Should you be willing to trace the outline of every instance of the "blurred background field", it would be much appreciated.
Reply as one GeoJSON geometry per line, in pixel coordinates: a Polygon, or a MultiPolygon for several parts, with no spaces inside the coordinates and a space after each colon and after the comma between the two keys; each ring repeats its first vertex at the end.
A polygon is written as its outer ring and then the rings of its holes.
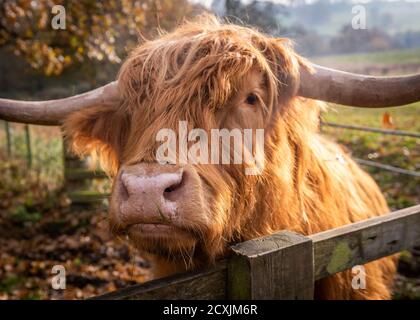
{"type": "MultiPolygon", "coordinates": [[[[288,36],[295,40],[298,51],[319,64],[353,72],[380,75],[406,74],[420,72],[420,19],[420,3],[371,1],[367,4],[369,24],[367,30],[349,30],[352,3],[348,1],[294,1],[290,3],[228,0],[187,2],[183,0],[107,1],[92,5],[91,1],[81,1],[71,6],[67,11],[76,27],[61,35],[58,42],[53,31],[41,23],[51,3],[47,1],[40,7],[31,7],[31,1],[7,2],[0,4],[0,96],[23,99],[59,98],[88,90],[115,78],[121,62],[137,41],[138,31],[152,37],[158,25],[170,30],[184,17],[191,17],[200,12],[212,10],[235,21],[254,24],[261,29],[276,36],[288,36]],[[8,6],[4,3],[19,3],[18,7],[8,6]],[[28,11],[33,12],[32,18],[28,18],[28,11]]],[[[81,299],[147,280],[150,270],[149,264],[124,243],[109,236],[107,228],[106,200],[93,207],[70,206],[69,187],[65,185],[62,136],[58,127],[29,126],[32,163],[28,166],[25,126],[20,124],[9,124],[12,139],[10,154],[7,145],[5,122],[0,121],[0,299],[81,299]],[[62,263],[67,269],[67,289],[62,291],[51,289],[51,266],[62,263]]],[[[322,132],[345,146],[353,156],[417,172],[420,168],[420,139],[379,134],[322,126],[322,132]]],[[[420,102],[403,108],[371,109],[360,109],[331,105],[322,116],[322,121],[420,133],[420,102]]],[[[420,178],[393,173],[377,168],[363,167],[371,173],[385,194],[390,208],[394,210],[420,203],[420,178]]],[[[404,252],[400,261],[400,270],[394,294],[395,299],[420,299],[420,259],[411,252],[404,252]]],[[[109,193],[109,181],[102,179],[90,183],[89,190],[109,193]]]]}
{"type": "MultiPolygon", "coordinates": [[[[416,171],[420,170],[420,139],[412,137],[402,137],[323,126],[323,132],[348,147],[353,156],[362,159],[371,160],[409,170],[416,171]]],[[[351,72],[357,72],[365,74],[380,75],[411,74],[419,71],[420,65],[420,49],[407,49],[397,51],[332,55],[313,58],[315,63],[351,72]],[[402,68],[406,72],[401,72],[402,68]]],[[[420,102],[397,108],[364,109],[334,105],[330,105],[327,112],[323,114],[322,121],[376,128],[399,130],[411,132],[420,132],[420,102]]],[[[420,186],[418,178],[389,172],[377,168],[365,167],[374,177],[381,187],[387,198],[389,206],[393,209],[403,208],[420,202],[420,186]]]]}

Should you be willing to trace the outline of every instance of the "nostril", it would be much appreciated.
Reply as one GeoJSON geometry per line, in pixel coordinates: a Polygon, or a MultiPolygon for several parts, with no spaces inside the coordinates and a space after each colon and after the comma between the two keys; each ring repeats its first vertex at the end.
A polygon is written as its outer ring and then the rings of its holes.
{"type": "Polygon", "coordinates": [[[118,193],[122,201],[126,201],[129,197],[129,195],[127,187],[123,179],[120,179],[119,183],[118,184],[118,193]]]}
{"type": "Polygon", "coordinates": [[[164,192],[167,193],[171,192],[176,189],[173,187],[169,187],[165,189],[164,192]]]}
{"type": "Polygon", "coordinates": [[[179,181],[176,182],[169,186],[164,189],[164,195],[165,199],[172,201],[174,201],[177,199],[178,195],[185,183],[185,172],[182,172],[179,181]]]}
{"type": "Polygon", "coordinates": [[[175,191],[181,186],[182,180],[181,181],[170,186],[166,188],[165,188],[164,192],[167,193],[173,192],[175,191]]]}

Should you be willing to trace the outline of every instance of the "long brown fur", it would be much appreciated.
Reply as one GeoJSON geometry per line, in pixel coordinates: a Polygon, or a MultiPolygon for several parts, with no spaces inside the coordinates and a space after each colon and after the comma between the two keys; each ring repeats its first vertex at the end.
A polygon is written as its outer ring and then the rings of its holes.
{"type": "MultiPolygon", "coordinates": [[[[211,16],[204,16],[193,22],[185,23],[173,32],[142,44],[134,50],[122,67],[119,76],[119,86],[124,101],[114,108],[99,106],[71,115],[64,124],[65,133],[72,140],[75,151],[81,155],[96,154],[108,173],[114,177],[121,165],[156,161],[154,156],[157,145],[154,138],[161,127],[177,129],[179,120],[187,120],[190,126],[207,130],[235,126],[235,121],[227,109],[231,97],[235,95],[240,79],[256,68],[264,74],[266,93],[262,123],[252,125],[265,128],[265,168],[260,176],[246,176],[240,166],[196,166],[204,185],[208,206],[206,214],[212,217],[212,227],[203,231],[203,237],[198,245],[200,256],[192,257],[197,267],[225,254],[229,244],[273,233],[278,230],[288,229],[307,235],[383,214],[389,211],[385,200],[374,180],[360,168],[341,147],[319,133],[319,114],[323,106],[317,102],[300,98],[296,94],[299,83],[299,67],[306,67],[306,61],[296,54],[287,40],[270,38],[250,28],[221,23],[211,16]],[[344,161],[336,160],[341,154],[344,161]]],[[[367,289],[352,290],[350,272],[344,272],[318,282],[316,288],[316,297],[324,299],[390,299],[389,285],[395,271],[395,266],[392,257],[366,264],[367,289]]],[[[172,265],[166,264],[160,259],[160,269],[170,269],[172,265]]]]}

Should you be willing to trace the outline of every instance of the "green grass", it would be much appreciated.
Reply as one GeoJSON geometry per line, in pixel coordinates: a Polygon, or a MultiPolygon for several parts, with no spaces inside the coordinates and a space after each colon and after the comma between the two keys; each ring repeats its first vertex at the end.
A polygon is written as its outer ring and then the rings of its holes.
{"type": "MultiPolygon", "coordinates": [[[[1,161],[0,168],[6,171],[10,171],[10,177],[15,179],[27,169],[34,175],[36,179],[47,182],[53,187],[62,182],[63,174],[63,158],[62,139],[59,128],[53,127],[29,126],[30,134],[30,143],[32,151],[32,167],[28,169],[26,140],[24,130],[24,125],[14,123],[10,123],[11,142],[12,148],[10,157],[7,153],[6,137],[4,121],[0,121],[0,159],[1,161]]],[[[0,182],[0,186],[5,183],[4,179],[0,182]]]]}
{"type": "Polygon", "coordinates": [[[393,50],[392,51],[369,53],[348,54],[336,55],[331,55],[319,57],[315,57],[311,60],[319,64],[327,64],[333,61],[335,63],[355,63],[378,64],[420,64],[420,47],[415,49],[393,50]]]}
{"type": "MultiPolygon", "coordinates": [[[[413,171],[420,171],[420,139],[404,137],[327,127],[323,127],[323,133],[345,146],[354,157],[391,165],[413,171]]],[[[331,106],[329,112],[323,113],[322,120],[343,124],[350,124],[378,128],[383,128],[382,119],[384,113],[388,112],[394,121],[395,129],[413,132],[420,132],[420,102],[410,105],[398,108],[368,109],[352,108],[336,105],[331,106]]],[[[383,191],[392,210],[403,208],[420,203],[420,179],[400,174],[396,174],[375,168],[363,166],[374,178],[383,191]]]]}
{"type": "Polygon", "coordinates": [[[0,292],[8,292],[8,293],[12,292],[13,288],[18,285],[22,283],[24,280],[24,278],[11,274],[0,281],[0,292]]]}
{"type": "Polygon", "coordinates": [[[390,114],[395,124],[395,129],[400,130],[416,132],[420,132],[420,101],[406,106],[389,108],[369,109],[335,105],[330,105],[328,113],[324,113],[323,120],[331,122],[338,122],[344,124],[350,124],[380,128],[382,127],[382,118],[385,112],[390,114]]]}

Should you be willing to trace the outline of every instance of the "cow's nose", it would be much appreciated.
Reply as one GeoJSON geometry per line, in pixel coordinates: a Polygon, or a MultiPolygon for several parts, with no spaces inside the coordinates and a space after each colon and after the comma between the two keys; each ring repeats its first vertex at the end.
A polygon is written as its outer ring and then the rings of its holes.
{"type": "Polygon", "coordinates": [[[121,217],[125,224],[148,223],[167,223],[176,216],[177,210],[177,202],[183,195],[183,191],[185,184],[185,176],[184,172],[181,168],[173,172],[157,172],[153,173],[131,172],[122,172],[118,182],[119,186],[119,202],[121,217]]]}
{"type": "Polygon", "coordinates": [[[129,198],[132,197],[137,197],[141,194],[150,195],[155,198],[166,197],[171,193],[177,190],[181,185],[182,179],[183,177],[181,169],[180,171],[172,173],[161,173],[151,177],[147,176],[139,176],[135,174],[126,173],[122,173],[121,177],[122,183],[126,190],[129,198]]]}

